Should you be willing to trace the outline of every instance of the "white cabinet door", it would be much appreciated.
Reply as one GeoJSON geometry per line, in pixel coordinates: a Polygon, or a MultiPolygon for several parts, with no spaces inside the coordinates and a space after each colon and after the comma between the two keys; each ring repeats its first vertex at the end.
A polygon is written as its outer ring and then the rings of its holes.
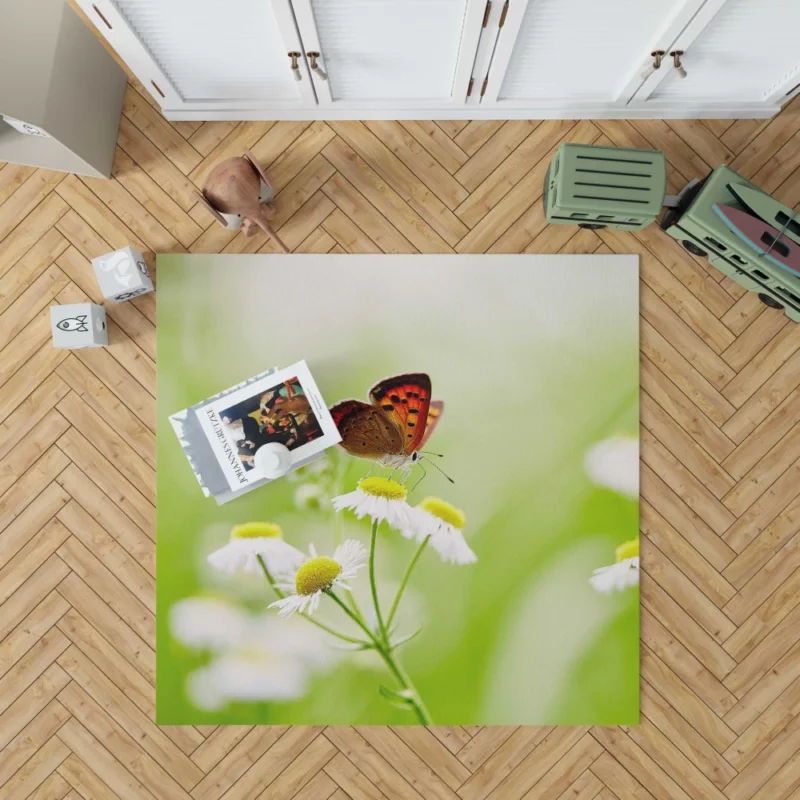
{"type": "Polygon", "coordinates": [[[312,107],[317,104],[309,79],[296,81],[287,52],[299,50],[300,42],[293,24],[281,24],[281,17],[292,19],[289,0],[277,0],[272,4],[265,0],[86,0],[76,1],[165,110],[246,112],[250,110],[312,107]],[[287,41],[284,37],[284,30],[293,36],[287,41]]]}
{"type": "Polygon", "coordinates": [[[695,107],[699,113],[716,103],[782,103],[800,88],[800,44],[797,39],[800,28],[800,0],[710,0],[698,16],[669,49],[684,51],[681,60],[687,76],[683,79],[675,69],[663,70],[637,92],[634,103],[682,105],[695,107]]]}
{"type": "Polygon", "coordinates": [[[559,109],[624,106],[642,83],[641,73],[652,60],[650,53],[673,41],[705,0],[521,0],[509,0],[509,10],[489,70],[482,106],[559,109]]]}
{"type": "Polygon", "coordinates": [[[291,0],[307,63],[316,52],[316,62],[327,78],[312,73],[313,84],[320,107],[356,109],[404,109],[445,108],[464,104],[487,0],[291,0]]]}

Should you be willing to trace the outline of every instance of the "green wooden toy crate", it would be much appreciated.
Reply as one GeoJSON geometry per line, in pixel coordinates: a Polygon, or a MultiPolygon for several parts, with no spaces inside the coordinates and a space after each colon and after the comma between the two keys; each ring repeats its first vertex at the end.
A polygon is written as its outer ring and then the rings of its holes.
{"type": "Polygon", "coordinates": [[[681,193],[679,207],[668,210],[661,222],[661,229],[678,241],[690,252],[700,257],[707,256],[711,264],[745,288],[757,293],[762,302],[772,307],[783,308],[790,319],[800,323],[800,278],[774,265],[767,259],[762,257],[725,225],[721,218],[714,212],[713,205],[718,203],[745,210],[734,194],[727,189],[728,184],[744,185],[762,191],[726,165],[713,170],[702,182],[681,193]]]}
{"type": "Polygon", "coordinates": [[[599,228],[608,227],[621,230],[640,230],[656,220],[662,208],[666,192],[666,159],[660,151],[632,149],[575,144],[563,144],[559,148],[548,169],[544,184],[544,204],[548,222],[555,224],[574,224],[586,228],[599,228]]]}

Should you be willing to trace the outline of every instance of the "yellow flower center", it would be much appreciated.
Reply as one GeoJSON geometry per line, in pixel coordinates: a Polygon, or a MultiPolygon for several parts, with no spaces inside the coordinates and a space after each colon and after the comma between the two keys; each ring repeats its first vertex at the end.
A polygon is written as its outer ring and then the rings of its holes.
{"type": "Polygon", "coordinates": [[[615,552],[616,564],[627,559],[637,557],[639,556],[639,538],[637,538],[626,542],[617,547],[615,552]]]}
{"type": "Polygon", "coordinates": [[[243,646],[231,651],[234,655],[254,665],[264,665],[269,664],[272,660],[264,650],[250,646],[243,646]]]}
{"type": "Polygon", "coordinates": [[[373,496],[385,498],[391,500],[402,500],[406,498],[407,494],[406,488],[398,482],[386,478],[378,477],[371,477],[362,479],[358,483],[358,488],[362,491],[373,496]]]}
{"type": "Polygon", "coordinates": [[[464,512],[448,503],[436,497],[426,497],[419,505],[419,507],[450,525],[459,529],[464,529],[466,522],[466,518],[464,512]]]}
{"type": "Polygon", "coordinates": [[[233,527],[231,534],[231,539],[272,538],[283,539],[281,528],[277,524],[268,522],[250,522],[233,527]]]}
{"type": "Polygon", "coordinates": [[[295,580],[296,592],[301,595],[310,595],[329,588],[337,576],[341,573],[342,569],[339,563],[329,557],[319,556],[310,559],[299,568],[295,580]]]}

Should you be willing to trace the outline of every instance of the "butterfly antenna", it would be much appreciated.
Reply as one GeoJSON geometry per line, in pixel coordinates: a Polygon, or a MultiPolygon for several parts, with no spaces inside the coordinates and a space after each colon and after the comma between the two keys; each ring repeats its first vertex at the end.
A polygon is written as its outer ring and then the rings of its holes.
{"type": "Polygon", "coordinates": [[[444,457],[444,454],[434,453],[430,451],[418,451],[426,455],[429,455],[439,457],[444,457]]]}
{"type": "Polygon", "coordinates": [[[429,461],[430,465],[439,471],[452,485],[456,482],[434,462],[429,461]]]}
{"type": "Polygon", "coordinates": [[[420,460],[418,460],[417,465],[419,466],[423,473],[413,486],[409,491],[409,494],[413,493],[413,492],[425,477],[426,477],[427,473],[425,469],[420,460]]]}

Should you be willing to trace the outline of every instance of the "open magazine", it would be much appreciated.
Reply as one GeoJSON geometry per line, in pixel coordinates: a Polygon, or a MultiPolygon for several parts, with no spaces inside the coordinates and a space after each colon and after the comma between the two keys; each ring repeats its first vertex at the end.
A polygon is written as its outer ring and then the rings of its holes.
{"type": "Polygon", "coordinates": [[[259,447],[272,442],[281,443],[290,451],[293,469],[315,460],[329,447],[342,440],[305,360],[285,368],[270,370],[171,416],[170,420],[205,494],[214,497],[221,503],[268,482],[255,468],[255,454],[259,447]]]}

